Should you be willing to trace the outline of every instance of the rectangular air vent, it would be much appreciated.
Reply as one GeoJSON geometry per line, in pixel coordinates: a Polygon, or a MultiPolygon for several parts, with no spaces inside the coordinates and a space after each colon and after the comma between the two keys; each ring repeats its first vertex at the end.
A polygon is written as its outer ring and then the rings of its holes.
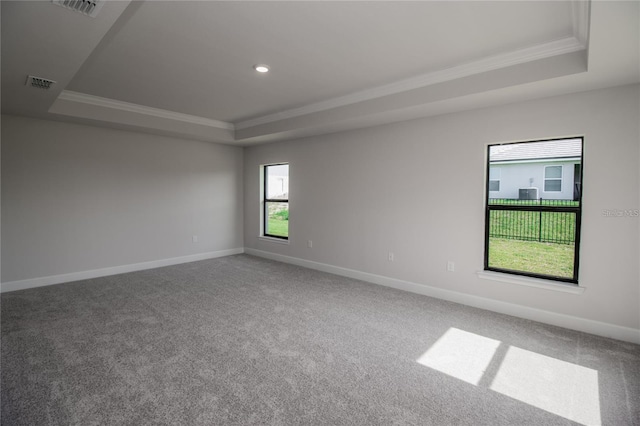
{"type": "Polygon", "coordinates": [[[47,90],[54,84],[56,83],[55,81],[30,75],[29,75],[26,82],[26,85],[29,86],[36,88],[47,90]]]}
{"type": "Polygon", "coordinates": [[[105,0],[52,0],[53,3],[58,5],[78,12],[91,17],[95,17],[103,5],[105,0]]]}

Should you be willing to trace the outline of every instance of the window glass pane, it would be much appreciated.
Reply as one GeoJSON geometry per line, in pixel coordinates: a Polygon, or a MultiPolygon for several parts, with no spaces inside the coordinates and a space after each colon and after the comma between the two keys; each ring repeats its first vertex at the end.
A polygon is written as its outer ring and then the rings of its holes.
{"type": "Polygon", "coordinates": [[[544,191],[549,192],[557,192],[561,191],[561,180],[557,179],[552,179],[550,180],[545,180],[544,189],[544,191]]]}
{"type": "Polygon", "coordinates": [[[519,211],[501,210],[490,212],[489,253],[488,263],[489,267],[522,272],[572,279],[574,271],[574,262],[576,213],[519,211]]]}
{"type": "Polygon", "coordinates": [[[265,235],[268,235],[284,237],[288,237],[289,203],[273,202],[266,202],[267,219],[265,225],[265,235]]]}
{"type": "Polygon", "coordinates": [[[266,166],[266,184],[265,188],[266,190],[265,199],[280,199],[284,200],[288,199],[289,187],[289,164],[284,164],[282,165],[266,166]]]}
{"type": "Polygon", "coordinates": [[[492,180],[490,181],[489,182],[489,191],[499,191],[500,189],[500,181],[496,180],[492,180]]]}
{"type": "Polygon", "coordinates": [[[545,168],[545,178],[549,179],[554,178],[561,178],[562,176],[562,166],[549,166],[545,168]]]}

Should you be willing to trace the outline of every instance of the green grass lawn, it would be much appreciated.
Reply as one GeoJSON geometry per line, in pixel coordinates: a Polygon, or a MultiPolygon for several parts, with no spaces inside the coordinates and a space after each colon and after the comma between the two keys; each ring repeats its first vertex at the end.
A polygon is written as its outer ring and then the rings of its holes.
{"type": "Polygon", "coordinates": [[[489,247],[489,267],[498,268],[569,278],[573,278],[574,245],[546,243],[531,241],[512,240],[499,238],[490,238],[489,247]]]}
{"type": "Polygon", "coordinates": [[[282,237],[288,237],[289,209],[288,203],[278,202],[267,202],[268,210],[267,225],[267,229],[265,230],[265,234],[282,237]]]}
{"type": "Polygon", "coordinates": [[[271,235],[281,236],[288,237],[288,226],[289,220],[282,220],[276,217],[269,217],[267,225],[267,233],[271,235]]]}

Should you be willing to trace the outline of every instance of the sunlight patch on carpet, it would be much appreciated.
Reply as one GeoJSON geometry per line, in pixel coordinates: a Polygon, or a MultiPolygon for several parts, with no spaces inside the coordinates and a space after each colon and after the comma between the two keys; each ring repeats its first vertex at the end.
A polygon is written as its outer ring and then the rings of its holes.
{"type": "Polygon", "coordinates": [[[485,375],[484,386],[491,382],[489,389],[532,406],[583,425],[598,425],[602,423],[600,408],[598,371],[593,369],[513,346],[504,347],[498,350],[503,342],[456,328],[449,328],[428,350],[416,360],[420,364],[471,384],[478,386],[485,375]],[[493,361],[494,365],[491,370],[495,375],[485,374],[493,361]]]}
{"type": "Polygon", "coordinates": [[[499,341],[451,327],[439,340],[417,360],[418,363],[474,385],[478,384],[501,342],[499,341]]]}
{"type": "Polygon", "coordinates": [[[489,389],[584,425],[594,425],[601,424],[598,382],[598,371],[519,348],[510,346],[489,389]]]}

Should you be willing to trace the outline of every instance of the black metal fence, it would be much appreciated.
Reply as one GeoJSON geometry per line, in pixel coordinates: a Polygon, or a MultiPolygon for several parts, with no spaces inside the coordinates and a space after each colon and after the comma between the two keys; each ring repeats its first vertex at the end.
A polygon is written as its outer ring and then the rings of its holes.
{"type": "Polygon", "coordinates": [[[489,199],[489,237],[563,244],[575,244],[576,238],[576,223],[579,210],[579,202],[571,200],[542,200],[489,199]]]}

